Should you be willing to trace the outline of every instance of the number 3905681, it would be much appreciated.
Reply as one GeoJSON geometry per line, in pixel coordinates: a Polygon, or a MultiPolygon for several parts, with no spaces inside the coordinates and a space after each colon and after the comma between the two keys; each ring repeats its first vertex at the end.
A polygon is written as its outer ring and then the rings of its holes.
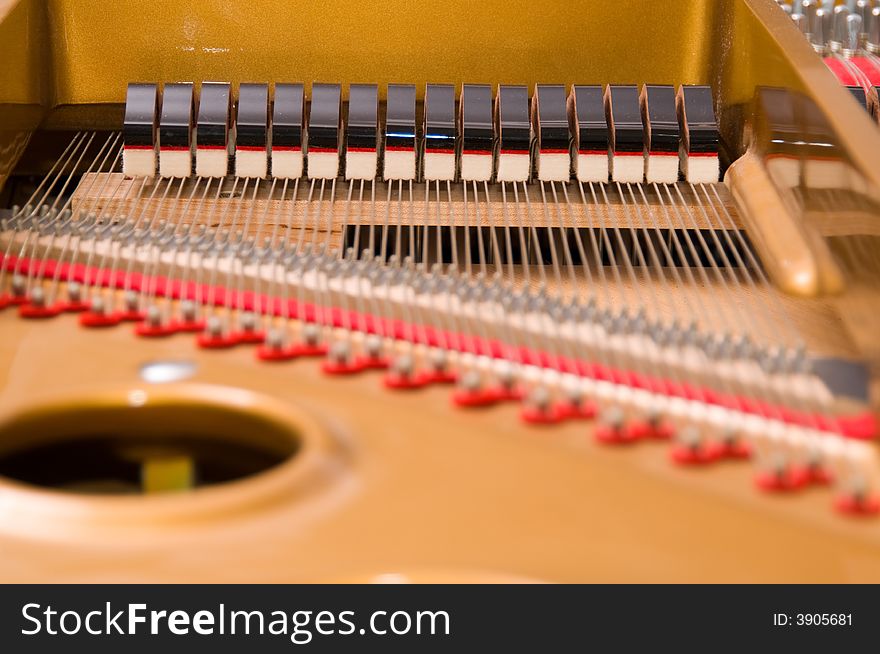
{"type": "Polygon", "coordinates": [[[819,626],[847,626],[852,624],[852,614],[818,613],[798,613],[795,618],[795,624],[802,626],[808,626],[812,625],[819,626]]]}

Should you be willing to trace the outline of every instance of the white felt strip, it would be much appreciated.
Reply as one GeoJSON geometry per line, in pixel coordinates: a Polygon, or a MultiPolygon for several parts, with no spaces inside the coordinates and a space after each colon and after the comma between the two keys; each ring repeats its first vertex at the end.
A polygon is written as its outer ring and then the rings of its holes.
{"type": "Polygon", "coordinates": [[[609,178],[609,158],[608,154],[583,154],[579,153],[577,156],[577,166],[576,175],[578,180],[582,182],[607,182],[609,178]]]}
{"type": "Polygon", "coordinates": [[[669,184],[674,183],[678,180],[679,164],[679,158],[676,154],[668,155],[649,154],[646,163],[645,175],[647,183],[658,183],[669,184]]]}
{"type": "Polygon", "coordinates": [[[386,150],[385,155],[383,176],[385,180],[415,180],[416,176],[416,154],[414,150],[386,150]]]}
{"type": "Polygon", "coordinates": [[[235,172],[236,176],[244,178],[265,178],[268,173],[268,155],[265,150],[255,151],[237,149],[235,157],[235,172]]]}
{"type": "Polygon", "coordinates": [[[465,181],[489,181],[492,176],[493,163],[491,154],[477,154],[463,153],[461,159],[461,179],[465,181]]]}
{"type": "Polygon", "coordinates": [[[690,183],[698,184],[701,183],[714,183],[718,182],[720,174],[720,165],[718,155],[706,156],[702,155],[698,156],[690,156],[684,153],[682,164],[682,171],[686,180],[690,183]]]}
{"type": "Polygon", "coordinates": [[[568,152],[562,153],[552,153],[540,152],[537,160],[538,178],[541,181],[568,181],[570,177],[570,157],[568,152]]]}
{"type": "Polygon", "coordinates": [[[162,177],[183,178],[191,176],[191,166],[192,160],[190,151],[170,150],[160,150],[159,160],[160,176],[162,177]]]}
{"type": "Polygon", "coordinates": [[[308,152],[308,177],[314,179],[334,179],[338,176],[339,160],[338,152],[308,152]]]}
{"type": "Polygon", "coordinates": [[[277,150],[273,149],[271,157],[271,164],[272,176],[281,179],[293,179],[301,177],[303,173],[303,155],[301,150],[277,150]]]}
{"type": "Polygon", "coordinates": [[[644,178],[645,160],[643,154],[631,155],[622,155],[612,154],[611,159],[611,177],[613,182],[628,183],[638,183],[642,182],[644,178]]]}
{"type": "Polygon", "coordinates": [[[196,153],[196,175],[202,177],[226,177],[228,166],[228,157],[226,149],[213,149],[197,148],[196,153]]]}
{"type": "Polygon", "coordinates": [[[377,163],[378,159],[376,151],[356,151],[354,152],[349,150],[346,154],[346,162],[345,179],[350,180],[371,180],[375,179],[377,172],[377,163]]]}
{"type": "Polygon", "coordinates": [[[133,149],[125,148],[123,151],[123,174],[127,177],[154,177],[156,173],[156,157],[155,150],[149,149],[133,149]]]}
{"type": "Polygon", "coordinates": [[[455,153],[433,152],[426,149],[424,157],[424,176],[427,181],[450,181],[455,179],[455,153]]]}
{"type": "Polygon", "coordinates": [[[530,173],[530,155],[527,153],[508,153],[504,152],[499,154],[497,177],[497,181],[512,182],[523,182],[528,181],[530,173]]]}

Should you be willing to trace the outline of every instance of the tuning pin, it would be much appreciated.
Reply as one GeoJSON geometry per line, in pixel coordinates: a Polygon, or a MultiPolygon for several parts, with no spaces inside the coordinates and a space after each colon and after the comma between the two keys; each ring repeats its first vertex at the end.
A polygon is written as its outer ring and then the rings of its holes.
{"type": "Polygon", "coordinates": [[[827,12],[824,8],[817,6],[815,10],[811,11],[808,17],[808,22],[807,29],[808,33],[813,34],[820,32],[827,34],[823,23],[824,17],[827,12]]]}
{"type": "Polygon", "coordinates": [[[867,33],[867,49],[874,54],[880,52],[880,4],[871,10],[868,21],[867,33]]]}
{"type": "Polygon", "coordinates": [[[792,21],[802,34],[808,38],[812,37],[807,28],[808,26],[808,21],[806,17],[802,14],[796,14],[791,16],[792,21]]]}
{"type": "Polygon", "coordinates": [[[807,31],[810,32],[810,27],[813,23],[816,11],[819,7],[818,0],[801,0],[799,4],[799,9],[798,13],[804,16],[806,20],[807,31]]]}
{"type": "Polygon", "coordinates": [[[851,14],[847,17],[846,24],[846,36],[842,46],[842,54],[848,58],[856,54],[858,50],[860,37],[862,30],[862,18],[857,14],[851,14]]]}
{"type": "Polygon", "coordinates": [[[833,11],[831,39],[829,45],[832,52],[838,52],[843,48],[843,44],[847,41],[848,28],[847,19],[850,15],[849,9],[844,5],[837,5],[833,11]]]}
{"type": "Polygon", "coordinates": [[[812,26],[809,31],[810,41],[815,51],[820,54],[824,54],[826,49],[826,37],[827,33],[825,28],[826,22],[826,17],[829,13],[823,8],[819,8],[815,14],[812,26]]]}
{"type": "Polygon", "coordinates": [[[831,7],[823,6],[821,17],[822,27],[826,45],[831,41],[833,24],[833,6],[831,7]]]}
{"type": "Polygon", "coordinates": [[[869,26],[872,7],[872,0],[857,0],[854,4],[853,12],[862,18],[862,31],[860,35],[860,44],[867,36],[867,31],[869,26]]]}
{"type": "Polygon", "coordinates": [[[793,14],[793,10],[791,5],[787,3],[783,2],[778,2],[779,6],[785,13],[793,18],[800,14],[793,14]]]}

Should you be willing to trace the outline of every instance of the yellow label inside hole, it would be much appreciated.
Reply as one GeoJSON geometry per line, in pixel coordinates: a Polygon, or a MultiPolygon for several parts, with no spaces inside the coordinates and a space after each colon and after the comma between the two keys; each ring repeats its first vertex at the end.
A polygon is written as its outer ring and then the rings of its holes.
{"type": "Polygon", "coordinates": [[[147,494],[191,490],[195,484],[195,470],[192,458],[187,456],[166,456],[145,459],[142,464],[141,471],[142,491],[147,494]]]}

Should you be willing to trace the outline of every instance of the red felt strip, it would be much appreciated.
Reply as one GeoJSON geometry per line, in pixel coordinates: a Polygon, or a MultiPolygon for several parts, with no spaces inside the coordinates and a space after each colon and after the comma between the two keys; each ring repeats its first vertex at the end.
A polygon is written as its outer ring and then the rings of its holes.
{"type": "MultiPolygon", "coordinates": [[[[214,298],[214,305],[239,310],[252,311],[258,306],[266,313],[337,327],[352,327],[362,332],[466,352],[498,359],[513,357],[524,364],[553,369],[585,377],[644,389],[656,393],[703,402],[859,439],[872,439],[876,431],[876,420],[870,412],[839,416],[807,413],[747,396],[725,394],[669,379],[652,377],[609,367],[599,363],[573,359],[525,347],[512,347],[498,340],[441,330],[429,325],[414,325],[399,319],[392,319],[288,299],[285,313],[282,298],[246,291],[240,293],[221,286],[212,287],[190,281],[171,280],[162,276],[145,276],[140,273],[105,269],[64,262],[60,265],[59,280],[83,282],[88,278],[90,284],[104,287],[140,291],[145,287],[158,296],[174,299],[214,298]]],[[[6,270],[52,278],[60,263],[53,260],[36,261],[0,254],[0,266],[6,270]]]]}

